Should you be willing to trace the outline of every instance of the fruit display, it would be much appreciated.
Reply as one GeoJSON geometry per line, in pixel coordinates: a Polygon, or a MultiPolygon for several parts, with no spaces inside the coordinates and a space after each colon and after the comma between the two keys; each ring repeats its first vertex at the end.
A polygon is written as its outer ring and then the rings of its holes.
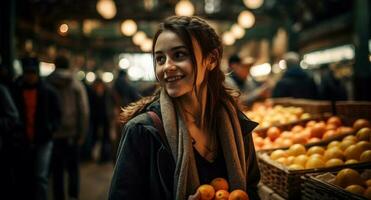
{"type": "MultiPolygon", "coordinates": [[[[345,126],[339,116],[330,116],[326,121],[322,120],[317,121],[313,120],[308,121],[305,125],[295,125],[289,130],[282,130],[278,127],[274,126],[267,129],[266,133],[266,137],[264,138],[259,134],[255,132],[253,134],[253,138],[255,149],[258,150],[271,149],[284,147],[288,147],[294,144],[303,144],[319,142],[323,140],[328,140],[332,139],[337,136],[353,132],[354,128],[347,126],[345,126]]],[[[356,120],[355,124],[357,128],[360,127],[356,120]]],[[[367,125],[364,122],[362,125],[363,126],[367,125]]],[[[366,137],[367,134],[363,134],[365,135],[361,137],[366,137]]],[[[361,119],[362,121],[365,119],[361,119]]]]}
{"type": "Polygon", "coordinates": [[[365,173],[361,175],[358,171],[349,168],[345,168],[338,172],[335,177],[332,183],[344,189],[349,192],[362,196],[366,197],[367,199],[371,199],[371,177],[370,173],[365,173]]]}
{"type": "Polygon", "coordinates": [[[278,105],[271,107],[261,105],[259,106],[254,106],[252,110],[250,111],[245,111],[244,114],[250,119],[254,121],[259,123],[258,129],[259,128],[267,128],[271,126],[276,126],[289,123],[295,122],[301,120],[308,119],[312,117],[310,113],[305,113],[303,109],[299,107],[289,106],[291,107],[286,107],[279,105],[278,105]]]}
{"type": "Polygon", "coordinates": [[[204,184],[198,187],[198,189],[197,189],[200,194],[200,199],[203,200],[249,200],[249,198],[246,192],[242,190],[238,189],[229,192],[229,185],[226,179],[222,178],[215,178],[209,183],[211,184],[204,184]]]}
{"type": "Polygon", "coordinates": [[[274,151],[269,155],[271,159],[287,167],[291,170],[297,170],[319,168],[339,166],[341,165],[367,162],[371,162],[371,144],[369,140],[371,136],[371,129],[366,127],[367,128],[361,128],[355,135],[349,135],[343,138],[343,140],[339,141],[336,140],[331,142],[326,146],[314,146],[307,148],[302,144],[295,144],[291,146],[286,150],[279,149],[274,151]]]}

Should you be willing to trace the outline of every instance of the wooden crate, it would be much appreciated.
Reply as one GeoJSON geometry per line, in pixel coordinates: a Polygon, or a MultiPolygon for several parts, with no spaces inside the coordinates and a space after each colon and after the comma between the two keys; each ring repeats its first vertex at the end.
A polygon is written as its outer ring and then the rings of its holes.
{"type": "MultiPolygon", "coordinates": [[[[302,177],[303,181],[302,188],[303,188],[302,195],[302,200],[321,200],[325,199],[338,200],[348,199],[361,200],[366,200],[366,198],[362,196],[349,192],[344,189],[340,187],[325,181],[319,177],[325,174],[309,174],[311,175],[306,175],[302,177]]],[[[355,169],[359,172],[361,172],[365,169],[371,170],[371,163],[364,163],[352,168],[355,169]]],[[[336,173],[330,173],[334,175],[336,173]]]]}

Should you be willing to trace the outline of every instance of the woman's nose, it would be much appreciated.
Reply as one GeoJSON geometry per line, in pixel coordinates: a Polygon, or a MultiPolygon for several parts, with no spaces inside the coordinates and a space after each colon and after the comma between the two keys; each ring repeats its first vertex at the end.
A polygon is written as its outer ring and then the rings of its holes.
{"type": "Polygon", "coordinates": [[[172,59],[170,58],[169,57],[166,61],[164,69],[164,71],[172,71],[176,70],[176,66],[172,59]]]}

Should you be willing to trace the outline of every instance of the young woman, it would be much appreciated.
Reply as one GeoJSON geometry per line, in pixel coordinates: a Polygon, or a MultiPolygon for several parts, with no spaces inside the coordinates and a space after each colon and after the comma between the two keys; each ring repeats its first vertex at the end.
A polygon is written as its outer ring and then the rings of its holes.
{"type": "Polygon", "coordinates": [[[222,47],[220,39],[213,29],[203,20],[197,17],[181,17],[175,16],[167,19],[161,25],[154,38],[152,55],[153,54],[155,71],[161,90],[152,97],[146,98],[128,107],[123,111],[122,116],[125,125],[110,190],[109,199],[113,200],[132,199],[200,199],[196,192],[198,186],[207,183],[217,177],[222,177],[228,180],[231,190],[240,189],[246,190],[251,199],[259,199],[257,192],[257,186],[260,176],[255,154],[251,133],[257,124],[249,120],[239,110],[236,102],[230,91],[223,85],[225,77],[220,68],[220,63],[222,55],[222,47]]]}

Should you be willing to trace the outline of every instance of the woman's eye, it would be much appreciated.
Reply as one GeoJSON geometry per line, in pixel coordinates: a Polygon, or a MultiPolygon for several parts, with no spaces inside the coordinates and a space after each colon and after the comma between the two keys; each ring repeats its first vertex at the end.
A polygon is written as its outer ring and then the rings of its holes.
{"type": "Polygon", "coordinates": [[[185,57],[186,55],[186,53],[184,52],[176,52],[175,54],[175,58],[180,59],[185,57]]]}
{"type": "Polygon", "coordinates": [[[163,56],[157,56],[156,59],[156,63],[161,65],[165,63],[165,57],[163,56]]]}

